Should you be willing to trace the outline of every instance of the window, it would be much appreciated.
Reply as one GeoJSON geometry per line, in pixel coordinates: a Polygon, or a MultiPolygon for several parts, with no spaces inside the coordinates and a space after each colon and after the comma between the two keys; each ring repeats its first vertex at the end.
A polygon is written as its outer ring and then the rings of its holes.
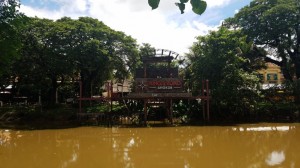
{"type": "Polygon", "coordinates": [[[271,73],[267,74],[267,81],[270,83],[277,83],[278,79],[278,74],[274,73],[271,73]]]}

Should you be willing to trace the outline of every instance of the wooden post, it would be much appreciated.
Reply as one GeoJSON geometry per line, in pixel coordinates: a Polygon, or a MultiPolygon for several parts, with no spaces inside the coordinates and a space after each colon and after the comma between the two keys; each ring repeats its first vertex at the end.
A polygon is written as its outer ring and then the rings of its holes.
{"type": "Polygon", "coordinates": [[[205,122],[206,118],[205,112],[206,110],[205,105],[206,97],[205,99],[204,85],[205,83],[203,79],[202,81],[202,92],[201,90],[202,94],[201,92],[202,100],[202,105],[203,119],[205,122]]]}
{"type": "MultiPolygon", "coordinates": [[[[170,59],[168,61],[168,67],[167,72],[168,74],[167,75],[170,79],[171,77],[171,69],[170,71],[171,67],[171,59],[170,59]]],[[[170,56],[169,54],[169,59],[170,57],[170,56]]]]}
{"type": "Polygon", "coordinates": [[[170,112],[170,116],[171,124],[173,124],[173,110],[172,103],[172,99],[170,99],[169,106],[170,112]]]}
{"type": "Polygon", "coordinates": [[[42,105],[41,93],[41,89],[39,89],[39,92],[38,103],[39,101],[38,105],[42,105]]]}
{"type": "Polygon", "coordinates": [[[113,99],[113,83],[111,79],[110,86],[110,90],[111,94],[110,99],[110,111],[111,113],[113,108],[113,104],[112,101],[113,103],[112,97],[113,99]]]}
{"type": "Polygon", "coordinates": [[[79,102],[79,112],[82,113],[82,98],[81,100],[82,96],[82,81],[79,81],[80,88],[79,99],[80,97],[79,102]]]}
{"type": "Polygon", "coordinates": [[[207,104],[207,121],[211,120],[210,119],[210,115],[209,102],[209,80],[206,80],[206,90],[207,104]]]}
{"type": "Polygon", "coordinates": [[[106,113],[107,126],[110,127],[112,123],[111,122],[110,107],[110,100],[109,102],[111,95],[110,82],[107,81],[106,84],[107,95],[106,99],[107,105],[107,112],[106,110],[107,115],[106,113]]]}
{"type": "Polygon", "coordinates": [[[144,124],[147,125],[147,101],[148,100],[144,99],[144,124]]]}
{"type": "Polygon", "coordinates": [[[143,69],[144,67],[144,78],[147,78],[147,64],[145,62],[143,69]]]}

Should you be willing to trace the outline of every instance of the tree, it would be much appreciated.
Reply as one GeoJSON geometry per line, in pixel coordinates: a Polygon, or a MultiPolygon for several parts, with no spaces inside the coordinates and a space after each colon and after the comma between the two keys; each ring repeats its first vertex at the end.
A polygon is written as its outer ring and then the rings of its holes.
{"type": "Polygon", "coordinates": [[[21,45],[20,36],[20,32],[22,28],[24,23],[22,22],[26,21],[26,17],[18,11],[19,4],[19,0],[1,0],[0,3],[0,90],[4,88],[9,84],[10,84],[11,68],[12,63],[18,58],[20,54],[19,53],[21,45]]]}
{"type": "Polygon", "coordinates": [[[73,69],[73,73],[77,73],[79,75],[82,82],[83,90],[83,96],[90,97],[93,93],[93,87],[103,84],[103,82],[109,78],[110,68],[109,59],[110,61],[107,44],[108,37],[110,33],[111,29],[103,23],[95,19],[87,17],[81,17],[77,20],[73,20],[65,17],[56,21],[59,23],[66,24],[70,29],[70,36],[67,43],[68,47],[68,54],[74,64],[75,68],[73,69]]]}
{"type": "Polygon", "coordinates": [[[139,51],[140,49],[140,56],[143,57],[150,57],[155,55],[155,50],[157,50],[148,43],[143,43],[141,47],[140,45],[139,51]]]}
{"type": "Polygon", "coordinates": [[[22,57],[15,64],[15,71],[20,80],[19,83],[25,85],[33,85],[35,86],[33,90],[37,90],[46,89],[42,92],[47,92],[49,96],[49,102],[53,103],[57,102],[57,90],[59,86],[63,85],[66,78],[68,79],[73,75],[74,69],[73,61],[68,53],[70,49],[68,41],[69,42],[71,34],[68,25],[64,24],[60,22],[55,22],[51,20],[45,19],[31,18],[30,22],[22,34],[22,41],[23,45],[22,50],[22,57]]]}
{"type": "Polygon", "coordinates": [[[57,94],[59,89],[68,84],[64,81],[72,81],[80,79],[83,85],[83,96],[88,97],[95,93],[99,94],[100,88],[106,80],[111,79],[113,76],[120,79],[126,78],[137,65],[139,59],[136,41],[130,37],[121,32],[114,31],[103,23],[95,19],[87,17],[82,17],[77,20],[65,17],[56,21],[45,19],[31,18],[29,23],[22,33],[22,44],[21,57],[14,65],[14,72],[19,79],[18,84],[19,88],[28,88],[24,90],[32,90],[35,95],[40,91],[45,95],[46,99],[51,103],[57,102],[57,94]]]}
{"type": "Polygon", "coordinates": [[[300,78],[300,4],[299,0],[254,0],[247,6],[243,8],[232,18],[228,18],[225,23],[228,27],[239,28],[246,34],[249,40],[254,41],[254,45],[260,46],[266,50],[270,56],[266,56],[265,60],[280,66],[286,80],[291,81],[300,78]]]}
{"type": "Polygon", "coordinates": [[[98,88],[103,85],[104,81],[113,78],[122,80],[129,76],[134,70],[137,65],[138,59],[139,61],[136,40],[126,35],[122,32],[116,31],[110,28],[102,22],[92,18],[86,17],[82,17],[77,20],[73,20],[68,18],[63,18],[57,21],[68,23],[72,28],[72,37],[70,41],[71,52],[69,54],[72,56],[76,63],[76,70],[80,75],[83,86],[83,94],[88,97],[92,95],[94,88],[98,88]]]}
{"type": "Polygon", "coordinates": [[[126,35],[122,32],[116,31],[112,31],[110,35],[108,37],[109,52],[112,58],[111,60],[111,64],[114,72],[113,73],[113,78],[119,81],[123,81],[125,79],[131,77],[134,73],[139,64],[140,58],[138,54],[138,48],[136,40],[131,37],[126,35]]]}
{"type": "Polygon", "coordinates": [[[255,73],[255,69],[250,67],[254,67],[259,66],[259,54],[252,54],[255,52],[259,52],[252,48],[255,48],[252,43],[246,41],[246,37],[239,31],[231,31],[221,26],[220,30],[211,32],[207,35],[197,37],[197,41],[192,46],[188,55],[189,61],[191,64],[188,69],[189,72],[187,74],[191,76],[193,87],[199,91],[201,83],[197,82],[208,78],[210,85],[213,105],[220,111],[222,109],[231,112],[239,112],[243,113],[251,111],[256,103],[258,94],[257,90],[258,82],[258,78],[255,73]],[[256,61],[249,63],[251,59],[256,61]],[[257,58],[250,58],[255,56],[257,58]]]}
{"type": "MultiPolygon", "coordinates": [[[[207,4],[205,1],[201,0],[191,0],[190,1],[192,8],[193,12],[199,15],[200,15],[206,10],[207,4]]],[[[181,14],[183,14],[185,9],[185,5],[189,0],[180,0],[179,2],[175,3],[176,7],[177,5],[178,7],[181,12],[181,14]]],[[[161,0],[148,0],[148,3],[149,5],[152,9],[153,10],[157,8],[158,8],[160,1],[161,0]]]]}
{"type": "Polygon", "coordinates": [[[0,61],[1,59],[0,66],[0,74],[2,74],[4,70],[4,69],[10,62],[12,58],[17,56],[18,54],[17,55],[18,48],[20,44],[17,37],[17,31],[15,20],[17,19],[18,15],[17,7],[19,5],[17,1],[10,0],[6,0],[4,1],[0,1],[0,61]]]}

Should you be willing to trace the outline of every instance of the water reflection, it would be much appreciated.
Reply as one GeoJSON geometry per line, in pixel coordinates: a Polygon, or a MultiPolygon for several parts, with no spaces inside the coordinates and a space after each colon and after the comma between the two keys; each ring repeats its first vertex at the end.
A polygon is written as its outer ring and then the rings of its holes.
{"type": "Polygon", "coordinates": [[[223,167],[227,168],[244,167],[254,168],[267,167],[300,167],[299,141],[300,135],[299,128],[299,124],[282,125],[274,124],[261,124],[257,125],[243,125],[231,127],[182,127],[160,128],[110,128],[88,127],[58,130],[21,131],[5,130],[0,130],[0,159],[1,167],[11,168],[14,167],[50,167],[73,168],[88,167],[137,168],[158,167],[186,168],[201,167],[223,167]]]}
{"type": "Polygon", "coordinates": [[[10,133],[10,131],[8,130],[2,130],[0,133],[0,146],[3,146],[11,144],[10,143],[11,138],[10,133]]]}
{"type": "Polygon", "coordinates": [[[279,165],[283,162],[284,162],[285,158],[285,154],[284,151],[272,151],[274,152],[270,153],[265,161],[267,164],[268,165],[270,166],[279,165]]]}
{"type": "Polygon", "coordinates": [[[183,150],[189,151],[194,147],[200,147],[200,149],[203,145],[203,136],[201,135],[196,135],[195,137],[187,140],[187,142],[182,144],[183,147],[180,149],[183,150]]]}
{"type": "Polygon", "coordinates": [[[233,127],[232,130],[234,131],[238,131],[236,130],[241,131],[287,131],[297,128],[294,126],[267,126],[261,127],[263,126],[259,126],[257,127],[245,127],[247,128],[241,127],[237,128],[233,127]]]}

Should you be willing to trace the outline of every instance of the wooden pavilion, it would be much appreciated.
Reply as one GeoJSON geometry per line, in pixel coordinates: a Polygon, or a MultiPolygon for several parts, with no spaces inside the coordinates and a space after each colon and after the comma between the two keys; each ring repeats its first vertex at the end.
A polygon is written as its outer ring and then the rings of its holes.
{"type": "MultiPolygon", "coordinates": [[[[137,69],[133,83],[133,91],[125,96],[121,97],[116,97],[112,96],[105,98],[100,98],[110,102],[118,100],[136,100],[143,101],[143,119],[145,124],[147,123],[148,109],[151,107],[164,107],[166,111],[167,116],[170,122],[173,123],[173,100],[201,100],[203,111],[203,116],[204,120],[209,121],[210,115],[210,109],[209,80],[202,80],[202,88],[199,95],[192,95],[192,92],[184,89],[184,80],[179,77],[179,68],[170,65],[174,62],[172,61],[178,60],[179,54],[169,50],[159,49],[148,55],[142,57],[143,68],[137,69]]],[[[83,98],[80,93],[79,103],[80,105],[80,114],[82,114],[81,109],[81,101],[86,100],[95,100],[95,98],[83,98]]],[[[108,92],[110,90],[110,95],[113,95],[112,83],[107,83],[108,92]]]]}

